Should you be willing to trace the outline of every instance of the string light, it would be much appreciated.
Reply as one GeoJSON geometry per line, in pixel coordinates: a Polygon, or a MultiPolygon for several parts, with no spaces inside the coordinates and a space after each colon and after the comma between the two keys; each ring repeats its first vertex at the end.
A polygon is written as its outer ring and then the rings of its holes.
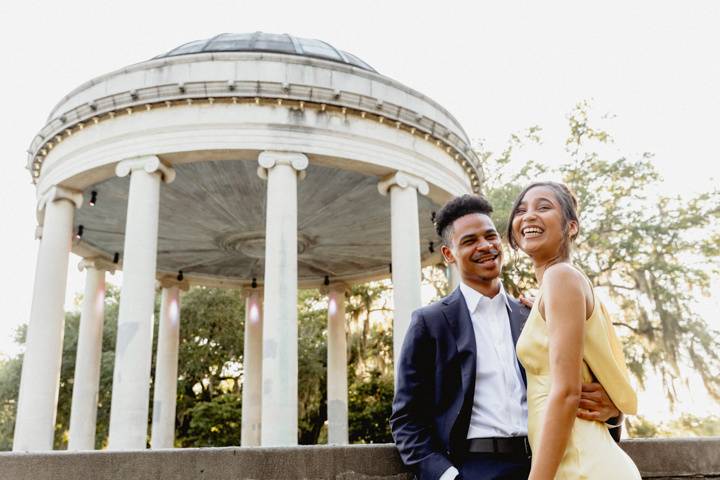
{"type": "Polygon", "coordinates": [[[113,258],[113,262],[114,264],[118,264],[119,262],[119,252],[115,252],[113,258]]]}
{"type": "Polygon", "coordinates": [[[80,240],[81,239],[84,232],[84,227],[83,225],[79,225],[75,236],[76,238],[76,239],[80,240]]]}
{"type": "Polygon", "coordinates": [[[176,277],[178,281],[183,281],[184,277],[182,270],[179,270],[178,273],[177,277],[176,277]]]}
{"type": "Polygon", "coordinates": [[[253,278],[251,283],[251,287],[254,289],[257,288],[257,282],[256,278],[253,278]]]}
{"type": "Polygon", "coordinates": [[[89,205],[91,206],[95,206],[97,201],[97,191],[93,190],[91,193],[91,197],[89,201],[89,205]]]}
{"type": "Polygon", "coordinates": [[[324,278],[323,285],[328,286],[330,283],[329,276],[326,275],[324,278]]]}

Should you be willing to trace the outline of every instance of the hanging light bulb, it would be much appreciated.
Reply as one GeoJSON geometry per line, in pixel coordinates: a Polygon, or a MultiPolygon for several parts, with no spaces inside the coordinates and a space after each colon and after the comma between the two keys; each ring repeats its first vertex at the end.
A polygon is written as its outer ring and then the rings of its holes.
{"type": "Polygon", "coordinates": [[[113,262],[114,264],[118,264],[119,262],[119,252],[115,252],[113,258],[113,262]]]}
{"type": "Polygon", "coordinates": [[[329,276],[326,275],[324,278],[323,284],[324,286],[328,286],[330,283],[329,276]]]}
{"type": "Polygon", "coordinates": [[[257,288],[257,283],[256,278],[253,278],[252,280],[251,287],[254,288],[252,289],[257,288]]]}
{"type": "Polygon", "coordinates": [[[178,281],[183,281],[184,277],[182,270],[179,270],[178,273],[177,277],[176,277],[178,281]]]}
{"type": "Polygon", "coordinates": [[[81,239],[84,232],[84,227],[83,225],[79,225],[75,236],[76,238],[76,239],[80,240],[81,239]]]}
{"type": "Polygon", "coordinates": [[[89,203],[90,206],[95,206],[97,201],[97,191],[93,190],[91,193],[91,197],[89,203]]]}

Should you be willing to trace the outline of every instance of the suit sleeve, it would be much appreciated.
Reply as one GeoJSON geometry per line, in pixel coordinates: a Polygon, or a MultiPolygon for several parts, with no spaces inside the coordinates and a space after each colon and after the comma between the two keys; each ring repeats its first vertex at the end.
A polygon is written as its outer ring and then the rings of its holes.
{"type": "Polygon", "coordinates": [[[421,311],[415,311],[412,317],[411,324],[404,340],[397,367],[396,391],[390,421],[393,437],[403,462],[412,469],[420,480],[437,480],[452,464],[445,454],[445,450],[434,431],[433,419],[436,412],[433,411],[434,398],[435,352],[435,342],[429,334],[421,311]]]}
{"type": "Polygon", "coordinates": [[[609,430],[611,436],[615,442],[620,442],[621,437],[622,433],[622,424],[625,416],[621,412],[619,416],[608,419],[605,423],[609,430]]]}

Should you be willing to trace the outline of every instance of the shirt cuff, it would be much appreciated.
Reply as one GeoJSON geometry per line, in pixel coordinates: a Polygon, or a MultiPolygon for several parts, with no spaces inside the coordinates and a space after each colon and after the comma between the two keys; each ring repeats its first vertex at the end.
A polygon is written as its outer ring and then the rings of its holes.
{"type": "Polygon", "coordinates": [[[621,412],[619,416],[608,419],[609,420],[605,422],[605,425],[609,428],[616,428],[622,426],[622,425],[624,421],[624,416],[622,412],[621,412]]]}
{"type": "Polygon", "coordinates": [[[459,474],[459,472],[456,467],[452,466],[450,466],[440,477],[438,480],[454,480],[459,474]]]}

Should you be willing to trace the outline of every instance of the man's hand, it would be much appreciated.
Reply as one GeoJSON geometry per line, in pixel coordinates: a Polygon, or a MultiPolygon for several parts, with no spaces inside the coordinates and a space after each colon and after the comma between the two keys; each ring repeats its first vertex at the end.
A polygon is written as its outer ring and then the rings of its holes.
{"type": "Polygon", "coordinates": [[[621,413],[609,397],[603,387],[598,383],[583,383],[582,388],[581,397],[577,413],[577,417],[587,420],[605,422],[612,418],[618,417],[621,413]]]}

